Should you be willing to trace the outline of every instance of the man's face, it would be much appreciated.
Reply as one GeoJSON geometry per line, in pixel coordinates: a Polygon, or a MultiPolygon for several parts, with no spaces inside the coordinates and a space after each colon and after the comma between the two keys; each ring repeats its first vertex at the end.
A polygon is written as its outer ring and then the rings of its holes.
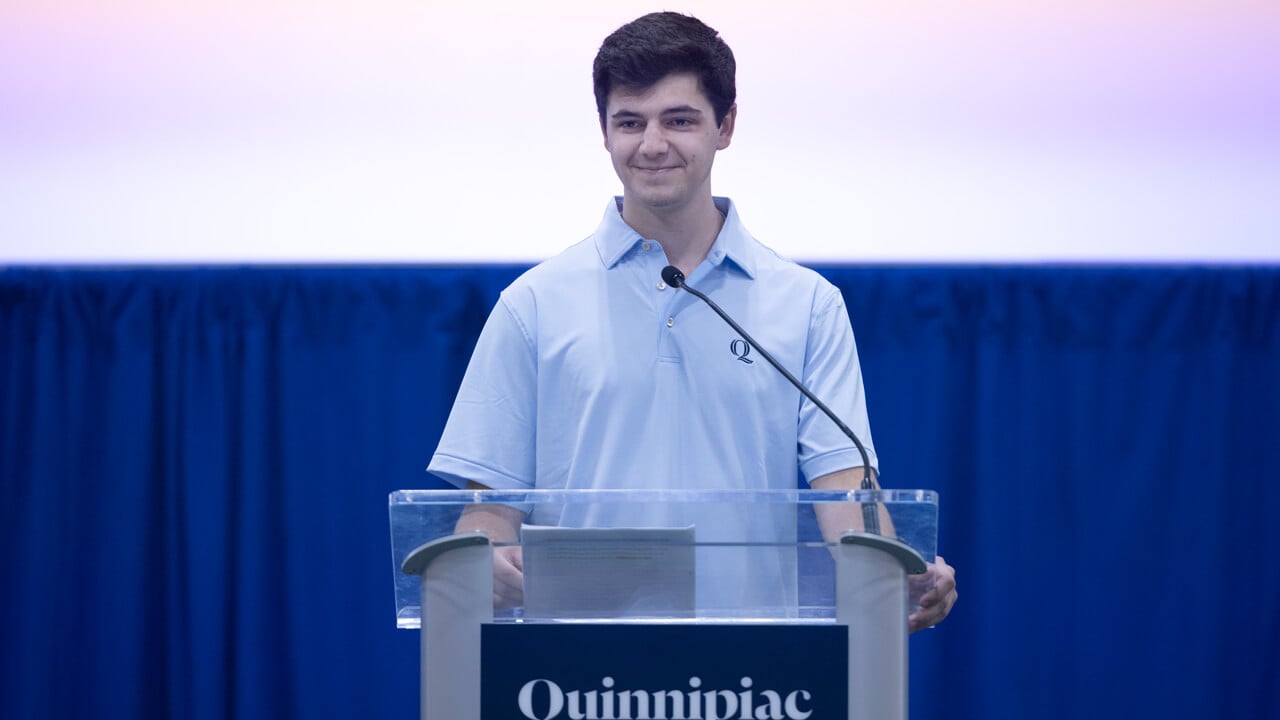
{"type": "Polygon", "coordinates": [[[604,143],[623,186],[626,206],[638,204],[658,212],[678,209],[703,196],[710,197],[710,174],[715,152],[729,146],[737,107],[733,106],[718,127],[712,106],[701,90],[698,78],[694,74],[679,73],[667,76],[652,86],[637,93],[616,87],[608,97],[603,125],[604,143]]]}

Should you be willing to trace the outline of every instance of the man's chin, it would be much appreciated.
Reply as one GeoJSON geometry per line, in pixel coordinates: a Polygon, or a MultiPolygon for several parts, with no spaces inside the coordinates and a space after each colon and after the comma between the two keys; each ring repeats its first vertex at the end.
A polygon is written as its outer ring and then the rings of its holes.
{"type": "Polygon", "coordinates": [[[685,195],[674,192],[639,192],[633,194],[633,201],[648,208],[656,210],[675,208],[686,204],[687,199],[685,195]]]}

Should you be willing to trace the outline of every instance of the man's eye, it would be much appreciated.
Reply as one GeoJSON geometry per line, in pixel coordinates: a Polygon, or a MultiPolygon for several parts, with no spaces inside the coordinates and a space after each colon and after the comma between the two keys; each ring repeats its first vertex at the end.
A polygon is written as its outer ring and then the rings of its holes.
{"type": "Polygon", "coordinates": [[[670,124],[676,127],[688,127],[693,124],[691,120],[687,118],[673,118],[670,122],[670,124]]]}

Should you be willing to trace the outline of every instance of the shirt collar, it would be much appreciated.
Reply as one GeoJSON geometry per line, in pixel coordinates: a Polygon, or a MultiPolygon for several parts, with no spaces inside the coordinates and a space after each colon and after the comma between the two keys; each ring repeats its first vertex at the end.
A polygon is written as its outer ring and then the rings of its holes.
{"type": "MultiPolygon", "coordinates": [[[[717,209],[726,217],[724,223],[708,254],[707,261],[716,267],[728,260],[750,278],[755,278],[757,260],[752,252],[757,246],[743,225],[731,200],[726,197],[713,197],[717,209]]],[[[595,242],[602,264],[607,268],[612,268],[620,262],[640,243],[646,240],[622,219],[623,197],[617,196],[609,203],[595,235],[595,242]]]]}

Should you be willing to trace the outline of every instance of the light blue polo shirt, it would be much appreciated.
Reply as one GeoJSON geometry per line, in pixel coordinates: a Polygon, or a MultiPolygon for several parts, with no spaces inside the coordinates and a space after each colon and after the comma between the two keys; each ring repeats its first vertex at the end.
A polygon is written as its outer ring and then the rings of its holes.
{"type": "MultiPolygon", "coordinates": [[[[480,336],[429,471],[460,487],[470,480],[498,489],[794,489],[798,469],[807,480],[863,464],[857,450],[839,429],[699,299],[663,284],[660,271],[669,263],[659,242],[642,237],[621,218],[622,198],[612,200],[594,234],[525,273],[502,293],[480,336]]],[[[705,261],[686,280],[709,296],[836,413],[859,436],[876,466],[853,331],[840,292],[816,272],[781,258],[749,235],[728,198],[714,199],[726,220],[705,261]]],[[[696,524],[699,542],[740,539],[745,532],[769,543],[794,538],[794,520],[765,517],[682,517],[677,510],[636,509],[625,517],[567,516],[565,509],[539,508],[530,521],[544,525],[623,526],[696,524]]]]}

